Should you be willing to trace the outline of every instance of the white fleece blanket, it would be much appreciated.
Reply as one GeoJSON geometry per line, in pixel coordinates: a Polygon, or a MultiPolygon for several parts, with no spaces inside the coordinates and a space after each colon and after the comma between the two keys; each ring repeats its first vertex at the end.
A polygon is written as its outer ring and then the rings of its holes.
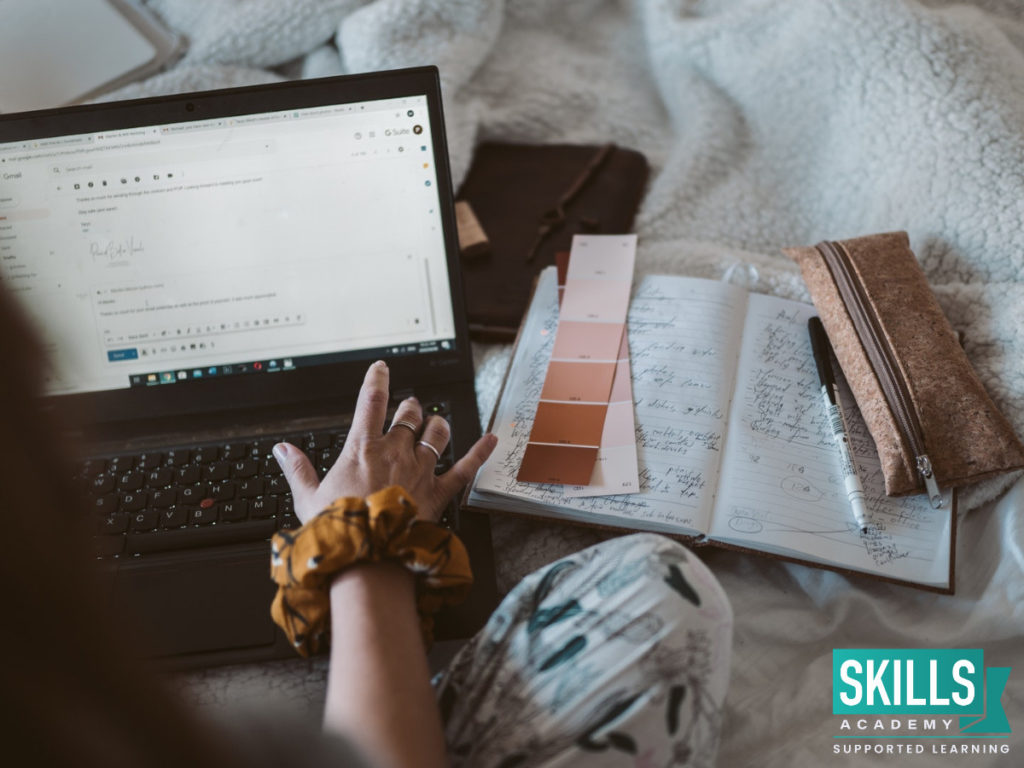
{"type": "MultiPolygon", "coordinates": [[[[148,0],[148,5],[191,41],[187,55],[171,71],[121,90],[115,98],[433,63],[441,69],[454,182],[465,174],[476,141],[487,138],[527,141],[615,142],[645,152],[653,167],[652,181],[635,227],[640,237],[638,271],[738,279],[752,289],[807,300],[797,270],[779,252],[779,247],[904,228],[951,322],[966,335],[965,349],[997,403],[1024,434],[1024,13],[1018,0],[955,3],[936,0],[398,0],[148,0]]],[[[1004,696],[1018,753],[1024,744],[1024,484],[996,505],[985,503],[1006,488],[1005,480],[968,492],[958,542],[956,597],[942,597],[726,552],[701,552],[733,600],[736,620],[732,683],[723,722],[721,765],[819,765],[834,762],[830,702],[833,647],[982,647],[989,665],[1017,666],[1004,696]]],[[[500,520],[495,525],[500,584],[506,589],[527,570],[596,539],[592,532],[500,520]]],[[[292,703],[317,701],[322,690],[322,665],[291,679],[295,666],[194,675],[188,686],[202,700],[261,695],[271,685],[292,703]]],[[[478,394],[485,419],[493,405],[508,349],[477,347],[478,394]]]]}

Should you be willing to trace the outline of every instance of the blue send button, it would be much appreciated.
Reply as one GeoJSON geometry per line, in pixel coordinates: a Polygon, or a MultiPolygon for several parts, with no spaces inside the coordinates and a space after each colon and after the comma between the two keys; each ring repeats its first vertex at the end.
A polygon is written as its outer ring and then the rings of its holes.
{"type": "Polygon", "coordinates": [[[114,362],[128,360],[135,360],[139,357],[137,348],[126,348],[128,349],[112,350],[108,351],[108,362],[114,362]]]}

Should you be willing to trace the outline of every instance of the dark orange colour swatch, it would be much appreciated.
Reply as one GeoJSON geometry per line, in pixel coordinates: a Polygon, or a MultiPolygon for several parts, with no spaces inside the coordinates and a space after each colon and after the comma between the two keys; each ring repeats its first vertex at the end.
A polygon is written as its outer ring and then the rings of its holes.
{"type": "Polygon", "coordinates": [[[598,448],[560,445],[548,445],[529,443],[526,448],[520,467],[520,475],[532,478],[526,482],[535,482],[574,485],[584,485],[590,482],[597,456],[598,448]]]}
{"type": "Polygon", "coordinates": [[[541,401],[538,406],[534,423],[530,436],[530,443],[559,443],[573,445],[599,446],[606,414],[608,407],[607,403],[598,404],[557,403],[541,401]]]}
{"type": "Polygon", "coordinates": [[[541,394],[541,400],[596,402],[606,402],[615,376],[617,364],[613,362],[600,362],[588,363],[551,361],[541,394]]]}

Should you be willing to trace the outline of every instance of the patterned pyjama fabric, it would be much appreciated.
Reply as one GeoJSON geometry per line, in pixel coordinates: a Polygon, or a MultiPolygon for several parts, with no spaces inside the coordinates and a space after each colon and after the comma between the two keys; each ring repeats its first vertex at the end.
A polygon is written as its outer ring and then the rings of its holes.
{"type": "Polygon", "coordinates": [[[732,630],[732,609],[716,578],[695,555],[677,542],[652,534],[638,534],[610,540],[550,564],[527,576],[509,593],[483,628],[434,680],[452,765],[479,768],[510,768],[524,766],[713,766],[728,681],[732,630]]]}

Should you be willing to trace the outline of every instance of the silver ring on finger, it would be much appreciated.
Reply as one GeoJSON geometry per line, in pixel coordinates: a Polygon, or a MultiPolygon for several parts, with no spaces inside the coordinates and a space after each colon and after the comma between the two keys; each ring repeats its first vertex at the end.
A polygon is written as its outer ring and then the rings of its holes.
{"type": "Polygon", "coordinates": [[[427,441],[421,440],[416,444],[424,446],[430,450],[435,456],[438,462],[441,458],[440,451],[427,441]]]}
{"type": "Polygon", "coordinates": [[[418,427],[413,423],[409,421],[405,420],[397,420],[392,423],[388,431],[392,431],[396,427],[404,427],[408,429],[415,435],[418,431],[418,427]]]}

